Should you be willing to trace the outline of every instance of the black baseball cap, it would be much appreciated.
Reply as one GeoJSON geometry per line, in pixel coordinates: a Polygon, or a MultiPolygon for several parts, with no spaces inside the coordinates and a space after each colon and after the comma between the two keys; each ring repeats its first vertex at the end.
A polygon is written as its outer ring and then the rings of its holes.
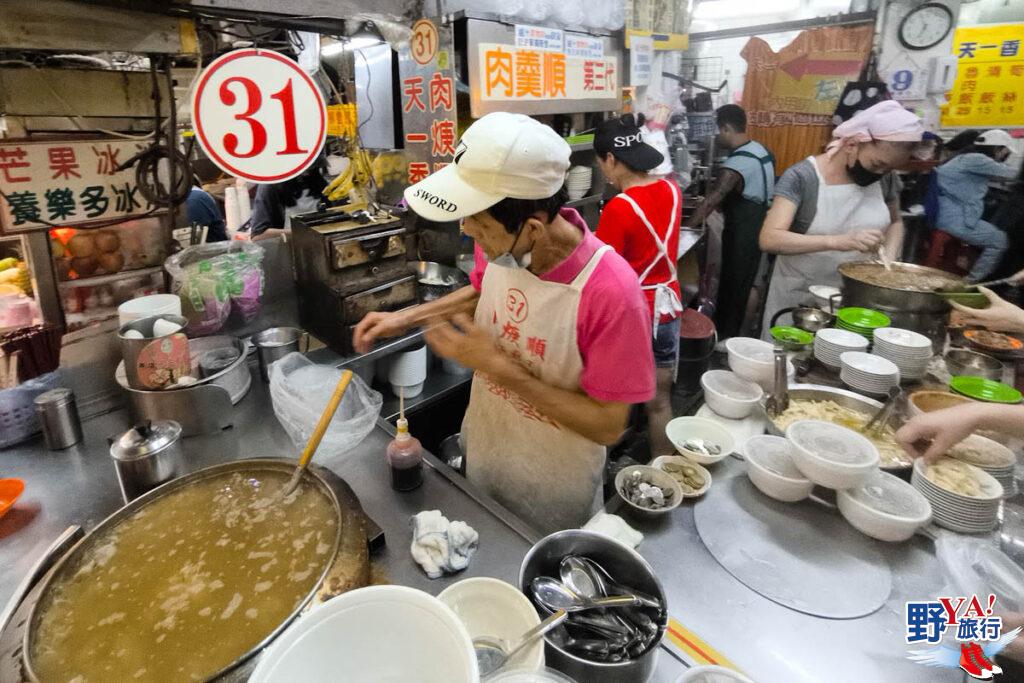
{"type": "Polygon", "coordinates": [[[621,117],[607,120],[598,125],[595,132],[594,145],[595,151],[602,155],[609,153],[632,168],[638,171],[648,171],[657,167],[665,160],[663,154],[645,142],[640,127],[643,123],[643,115],[641,114],[638,121],[631,113],[621,117]]]}

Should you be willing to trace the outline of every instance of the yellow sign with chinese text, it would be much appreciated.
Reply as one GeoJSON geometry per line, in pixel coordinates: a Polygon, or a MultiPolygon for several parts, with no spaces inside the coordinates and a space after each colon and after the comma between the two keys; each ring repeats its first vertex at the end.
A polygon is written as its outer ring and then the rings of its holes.
{"type": "Polygon", "coordinates": [[[560,52],[545,51],[502,44],[480,43],[478,47],[481,72],[478,95],[483,101],[538,101],[556,98],[564,100],[605,99],[617,102],[619,95],[618,57],[573,56],[560,52]]]}
{"type": "Polygon", "coordinates": [[[942,127],[974,127],[981,128],[1024,126],[1024,51],[1021,44],[1024,37],[1024,23],[957,28],[953,44],[953,53],[958,57],[958,68],[956,80],[942,111],[942,127]]]}

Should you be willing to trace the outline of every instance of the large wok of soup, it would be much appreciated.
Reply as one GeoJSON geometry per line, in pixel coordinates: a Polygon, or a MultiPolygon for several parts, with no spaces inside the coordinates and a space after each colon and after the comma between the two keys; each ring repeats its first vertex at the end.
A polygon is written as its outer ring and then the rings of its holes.
{"type": "Polygon", "coordinates": [[[31,679],[43,682],[210,680],[236,667],[256,653],[282,631],[312,597],[335,560],[342,532],[342,507],[330,486],[312,471],[305,476],[296,492],[284,498],[281,493],[294,467],[294,461],[257,459],[228,463],[200,470],[149,492],[109,517],[63,557],[48,578],[32,611],[24,642],[25,667],[31,679]]]}

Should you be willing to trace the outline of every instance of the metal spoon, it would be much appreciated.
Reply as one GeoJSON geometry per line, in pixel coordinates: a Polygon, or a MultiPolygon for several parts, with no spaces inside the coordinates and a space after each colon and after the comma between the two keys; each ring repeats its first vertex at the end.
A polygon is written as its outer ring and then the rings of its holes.
{"type": "Polygon", "coordinates": [[[485,676],[501,668],[518,653],[535,640],[564,622],[568,615],[565,610],[558,610],[539,624],[523,634],[513,647],[509,647],[509,643],[503,639],[486,636],[479,636],[473,640],[480,675],[485,676]]]}
{"type": "MultiPolygon", "coordinates": [[[[603,577],[587,559],[575,556],[566,556],[560,563],[560,576],[564,584],[585,598],[598,598],[607,596],[610,592],[607,588],[603,577]]],[[[624,607],[623,612],[629,611],[629,620],[626,616],[614,613],[594,618],[574,614],[571,621],[585,627],[589,627],[603,635],[609,631],[616,633],[627,635],[629,639],[623,644],[627,648],[637,642],[647,633],[647,625],[637,624],[643,620],[634,618],[638,613],[645,617],[639,610],[624,607]]],[[[624,594],[627,590],[617,591],[624,594]]]]}
{"type": "Polygon", "coordinates": [[[570,613],[579,611],[611,607],[617,607],[637,605],[639,600],[634,596],[628,595],[612,596],[600,598],[586,598],[579,595],[557,580],[550,577],[536,577],[531,584],[531,589],[536,600],[552,610],[563,609],[570,613]]]}
{"type": "Polygon", "coordinates": [[[638,600],[638,605],[658,610],[662,610],[662,603],[658,600],[637,590],[623,586],[615,581],[602,566],[589,558],[578,556],[567,556],[560,562],[560,573],[563,583],[584,597],[604,597],[610,595],[628,595],[634,597],[638,600]],[[593,590],[587,590],[591,585],[593,590]]]}

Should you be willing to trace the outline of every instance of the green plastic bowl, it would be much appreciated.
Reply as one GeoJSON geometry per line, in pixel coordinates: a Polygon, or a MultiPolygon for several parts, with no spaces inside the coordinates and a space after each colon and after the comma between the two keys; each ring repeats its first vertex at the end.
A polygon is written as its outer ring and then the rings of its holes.
{"type": "Polygon", "coordinates": [[[838,310],[837,315],[838,319],[850,327],[868,331],[876,329],[890,326],[891,322],[890,318],[881,312],[866,308],[856,307],[846,307],[838,310]]]}
{"type": "Polygon", "coordinates": [[[959,375],[951,378],[949,386],[953,392],[981,401],[1006,404],[1016,404],[1021,402],[1023,394],[1015,388],[1003,383],[975,376],[959,375]]]}
{"type": "Polygon", "coordinates": [[[813,335],[801,329],[790,326],[775,326],[770,329],[770,333],[774,339],[778,341],[788,350],[799,350],[813,343],[814,339],[813,335]]]}

